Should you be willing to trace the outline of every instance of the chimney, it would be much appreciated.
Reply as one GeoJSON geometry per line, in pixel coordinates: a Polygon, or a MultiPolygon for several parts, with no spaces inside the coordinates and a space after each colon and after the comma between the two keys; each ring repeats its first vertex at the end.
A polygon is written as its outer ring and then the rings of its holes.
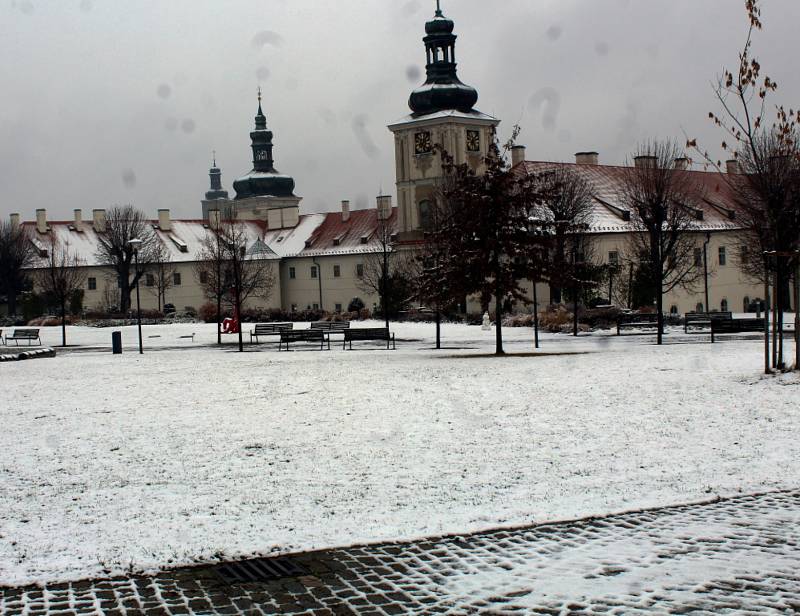
{"type": "Polygon", "coordinates": [[[11,214],[10,215],[10,223],[12,227],[12,228],[17,229],[20,225],[20,214],[18,213],[13,213],[11,214]]]}
{"type": "Polygon", "coordinates": [[[392,198],[389,194],[385,196],[378,196],[377,200],[378,220],[385,220],[389,218],[391,214],[392,206],[392,198]]]}
{"type": "Polygon", "coordinates": [[[656,168],[657,162],[657,157],[650,155],[642,155],[634,157],[634,164],[636,169],[656,168]]]}
{"type": "Polygon", "coordinates": [[[158,209],[158,221],[159,227],[162,231],[166,232],[170,232],[172,229],[170,214],[170,209],[158,209]]]}
{"type": "Polygon", "coordinates": [[[512,167],[517,165],[525,161],[526,155],[526,146],[522,145],[516,145],[512,147],[511,151],[512,161],[512,167]]]}
{"type": "Polygon", "coordinates": [[[80,229],[82,225],[82,210],[80,209],[75,209],[74,212],[74,218],[73,225],[76,229],[80,229]]]}
{"type": "Polygon", "coordinates": [[[599,153],[591,151],[589,152],[579,152],[575,154],[575,160],[577,165],[586,165],[597,166],[599,163],[599,153]]]}
{"type": "Polygon", "coordinates": [[[36,210],[36,229],[38,233],[42,234],[46,234],[48,230],[47,220],[46,213],[46,209],[40,209],[42,208],[36,210]]]}
{"type": "Polygon", "coordinates": [[[350,202],[347,200],[343,200],[341,203],[341,209],[342,207],[341,214],[342,222],[347,222],[350,218],[350,202]]]}
{"type": "Polygon", "coordinates": [[[220,228],[220,222],[221,218],[219,209],[210,209],[208,212],[208,217],[210,229],[217,230],[220,228]]]}
{"type": "Polygon", "coordinates": [[[741,174],[741,167],[737,159],[726,160],[726,170],[728,174],[741,174]]]}
{"type": "Polygon", "coordinates": [[[106,209],[93,209],[93,227],[96,233],[104,233],[106,230],[106,209]]]}
{"type": "Polygon", "coordinates": [[[689,159],[685,157],[680,157],[675,159],[674,164],[674,168],[677,170],[682,170],[684,171],[689,170],[690,164],[689,159]]]}

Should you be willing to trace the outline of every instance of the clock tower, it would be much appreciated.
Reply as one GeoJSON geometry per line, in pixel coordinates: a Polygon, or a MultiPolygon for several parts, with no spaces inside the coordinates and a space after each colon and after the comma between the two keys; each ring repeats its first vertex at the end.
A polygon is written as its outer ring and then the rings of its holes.
{"type": "Polygon", "coordinates": [[[409,99],[411,114],[387,127],[395,136],[396,183],[398,198],[398,232],[401,241],[413,241],[422,238],[428,218],[432,200],[442,173],[440,156],[434,153],[434,146],[438,144],[454,157],[456,164],[467,163],[479,171],[488,148],[493,130],[500,121],[475,109],[478,98],[477,90],[459,81],[456,68],[454,22],[445,17],[437,0],[437,8],[434,18],[426,24],[424,41],[427,57],[427,78],[424,84],[413,91],[409,99]]]}

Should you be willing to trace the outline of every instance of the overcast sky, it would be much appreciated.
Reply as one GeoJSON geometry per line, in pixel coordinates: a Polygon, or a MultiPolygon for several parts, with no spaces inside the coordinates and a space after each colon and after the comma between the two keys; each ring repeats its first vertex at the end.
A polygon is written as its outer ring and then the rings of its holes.
{"type": "MultiPolygon", "coordinates": [[[[436,0],[0,0],[0,215],[18,212],[30,220],[36,208],[47,208],[50,220],[70,218],[73,208],[100,208],[130,202],[155,216],[156,208],[171,208],[174,217],[199,217],[213,149],[222,168],[224,186],[232,193],[232,180],[252,169],[249,143],[259,83],[264,88],[264,110],[274,136],[276,168],[294,176],[304,213],[336,208],[343,198],[361,207],[372,205],[380,189],[394,194],[393,141],[386,125],[408,113],[407,100],[412,89],[424,80],[424,22],[433,15],[436,0]]],[[[443,9],[456,23],[460,79],[479,90],[478,110],[500,117],[504,136],[518,122],[531,160],[572,160],[576,150],[599,150],[602,163],[621,164],[641,140],[653,137],[683,137],[684,130],[714,151],[721,138],[706,118],[715,105],[710,84],[724,65],[733,66],[747,30],[742,0],[443,0],[443,9]]],[[[753,43],[764,68],[781,86],[776,100],[800,106],[800,84],[797,79],[799,1],[764,0],[765,31],[753,43]]]]}

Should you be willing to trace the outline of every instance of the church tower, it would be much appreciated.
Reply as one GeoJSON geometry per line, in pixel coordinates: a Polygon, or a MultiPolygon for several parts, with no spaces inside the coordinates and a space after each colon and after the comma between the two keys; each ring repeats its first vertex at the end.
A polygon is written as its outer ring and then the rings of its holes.
{"type": "Polygon", "coordinates": [[[301,198],[294,194],[295,182],[291,176],[283,174],[275,169],[273,155],[273,132],[267,128],[267,121],[262,109],[262,96],[259,88],[257,114],[255,118],[255,128],[250,134],[253,159],[253,169],[245,175],[235,180],[233,185],[236,193],[233,205],[239,218],[245,220],[264,220],[270,229],[296,227],[299,221],[299,207],[301,198]]]}
{"type": "Polygon", "coordinates": [[[409,104],[412,113],[388,127],[395,137],[396,179],[399,219],[397,224],[401,242],[421,239],[429,218],[431,202],[442,173],[440,157],[433,152],[435,144],[439,144],[454,157],[456,164],[468,163],[478,170],[488,149],[493,128],[499,124],[499,120],[475,110],[478,97],[476,89],[461,82],[457,75],[455,26],[453,21],[445,17],[438,1],[434,19],[426,23],[424,41],[427,58],[425,83],[411,93],[409,104]]]}
{"type": "Polygon", "coordinates": [[[205,198],[202,202],[203,219],[208,220],[208,211],[213,210],[227,211],[230,202],[228,192],[222,188],[221,169],[217,167],[215,152],[214,151],[212,161],[212,167],[209,171],[210,185],[209,189],[205,194],[205,198]]]}

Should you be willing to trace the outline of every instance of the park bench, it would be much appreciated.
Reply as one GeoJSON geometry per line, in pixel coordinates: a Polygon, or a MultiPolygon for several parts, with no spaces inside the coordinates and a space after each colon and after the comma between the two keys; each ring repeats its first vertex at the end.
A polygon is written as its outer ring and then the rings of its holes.
{"type": "Polygon", "coordinates": [[[739,318],[735,319],[712,319],[711,324],[711,341],[715,343],[715,336],[719,334],[726,334],[752,332],[764,332],[765,322],[764,318],[739,318]]]}
{"type": "Polygon", "coordinates": [[[388,350],[391,343],[392,348],[396,350],[394,333],[390,333],[388,328],[355,328],[343,330],[344,338],[343,349],[347,348],[347,343],[352,351],[352,341],[370,341],[375,340],[386,341],[388,350]]]}
{"type": "Polygon", "coordinates": [[[654,313],[632,313],[630,314],[623,314],[618,317],[617,322],[617,335],[621,335],[622,329],[650,329],[658,327],[658,315],[654,313]]]}
{"type": "Polygon", "coordinates": [[[333,332],[336,331],[342,331],[350,328],[350,321],[342,321],[338,322],[330,321],[320,321],[311,323],[311,328],[320,330],[333,332]]]}
{"type": "Polygon", "coordinates": [[[250,331],[251,345],[254,338],[257,344],[259,336],[270,336],[277,335],[284,331],[293,329],[293,323],[268,323],[266,324],[256,324],[254,329],[250,331]]]}
{"type": "Polygon", "coordinates": [[[39,329],[15,329],[10,336],[6,336],[6,345],[11,340],[15,341],[16,346],[19,346],[19,340],[28,340],[28,346],[32,345],[33,341],[38,341],[41,345],[41,340],[39,334],[39,329]]]}
{"type": "Polygon", "coordinates": [[[720,319],[721,320],[728,320],[732,319],[732,312],[713,312],[709,313],[703,312],[689,312],[684,315],[684,332],[688,333],[689,327],[698,327],[707,328],[711,327],[712,320],[720,319]]]}
{"type": "Polygon", "coordinates": [[[293,342],[319,342],[320,346],[320,350],[324,350],[324,345],[326,341],[330,350],[330,340],[325,336],[325,331],[318,329],[303,329],[299,330],[280,330],[279,350],[283,349],[284,343],[288,352],[289,344],[293,342]]]}

